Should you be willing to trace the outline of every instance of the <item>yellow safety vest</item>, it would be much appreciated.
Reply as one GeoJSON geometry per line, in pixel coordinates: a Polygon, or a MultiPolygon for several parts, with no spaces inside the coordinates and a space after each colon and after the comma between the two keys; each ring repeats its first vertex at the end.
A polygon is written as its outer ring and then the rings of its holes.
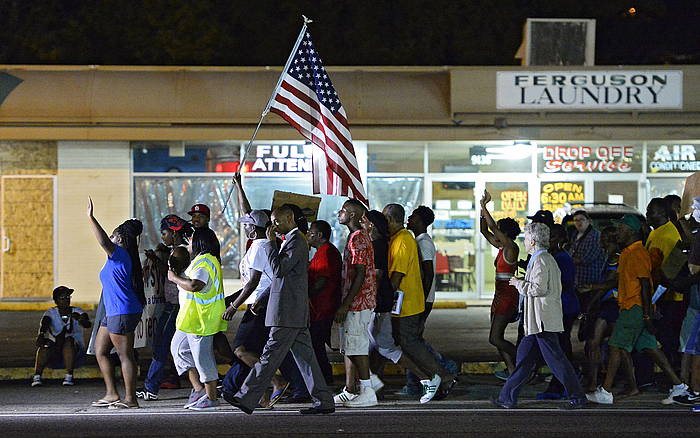
{"type": "Polygon", "coordinates": [[[214,256],[207,254],[201,254],[195,258],[184,273],[189,277],[194,270],[203,269],[207,272],[211,281],[199,292],[187,291],[176,320],[176,328],[186,333],[202,336],[212,335],[227,330],[227,321],[222,320],[222,315],[226,310],[221,266],[219,262],[214,256]]]}

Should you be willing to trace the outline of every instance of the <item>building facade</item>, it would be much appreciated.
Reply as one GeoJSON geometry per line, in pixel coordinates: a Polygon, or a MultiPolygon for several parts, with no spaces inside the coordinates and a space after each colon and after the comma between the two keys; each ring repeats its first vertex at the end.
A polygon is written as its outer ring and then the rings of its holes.
{"type": "MultiPolygon", "coordinates": [[[[492,193],[494,215],[524,222],[527,215],[543,207],[562,217],[571,204],[586,202],[624,203],[642,210],[651,197],[682,192],[684,179],[700,166],[700,66],[625,67],[572,68],[565,71],[532,67],[342,67],[328,69],[347,112],[360,167],[373,209],[395,201],[410,209],[422,204],[433,207],[437,217],[431,231],[438,249],[438,299],[489,298],[493,293],[493,250],[478,233],[479,200],[485,188],[492,193]]],[[[3,76],[16,78],[0,104],[0,166],[2,201],[0,208],[3,241],[0,299],[48,298],[55,284],[72,286],[79,301],[97,301],[100,292],[98,274],[104,259],[91,234],[85,215],[88,194],[95,200],[95,214],[108,231],[132,215],[144,221],[143,249],[157,244],[159,218],[171,212],[185,217],[189,206],[202,201],[212,207],[212,225],[221,239],[226,278],[236,279],[244,239],[234,204],[221,213],[242,151],[275,84],[280,68],[233,68],[0,66],[3,76]]],[[[244,165],[244,185],[254,208],[269,208],[274,190],[311,194],[310,146],[277,115],[268,115],[244,165]]],[[[342,247],[345,233],[335,216],[344,199],[323,195],[319,215],[334,226],[334,241],[342,247]]]]}

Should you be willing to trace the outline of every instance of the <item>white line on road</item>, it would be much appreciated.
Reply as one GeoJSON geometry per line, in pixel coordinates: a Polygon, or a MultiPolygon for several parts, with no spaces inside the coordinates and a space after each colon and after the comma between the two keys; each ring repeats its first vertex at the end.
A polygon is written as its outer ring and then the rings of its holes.
{"type": "MultiPolygon", "coordinates": [[[[671,410],[667,409],[623,408],[597,408],[574,411],[568,411],[555,408],[527,408],[508,410],[493,408],[440,408],[416,409],[406,408],[404,409],[364,409],[338,410],[335,415],[382,414],[424,414],[447,413],[483,413],[488,412],[510,414],[548,412],[584,414],[597,413],[636,414],[644,413],[663,414],[687,414],[691,413],[690,409],[686,410],[675,409],[671,410]]],[[[62,413],[0,413],[0,418],[31,418],[64,417],[126,416],[130,417],[139,416],[173,416],[192,415],[219,415],[223,414],[244,415],[242,411],[232,410],[218,410],[197,412],[180,410],[179,411],[151,412],[136,410],[127,410],[127,412],[84,412],[62,413]]],[[[299,410],[275,410],[273,411],[259,411],[254,415],[299,415],[299,410]]]]}

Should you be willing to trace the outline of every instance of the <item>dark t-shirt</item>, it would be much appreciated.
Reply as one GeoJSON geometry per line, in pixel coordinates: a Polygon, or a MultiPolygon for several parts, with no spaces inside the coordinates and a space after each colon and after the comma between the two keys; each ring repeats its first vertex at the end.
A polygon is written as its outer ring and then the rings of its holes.
{"type": "Polygon", "coordinates": [[[308,267],[308,278],[309,287],[311,287],[319,277],[326,277],[327,280],[322,291],[310,299],[310,318],[311,322],[332,319],[340,305],[341,299],[341,271],[342,261],[341,256],[337,248],[329,242],[318,248],[308,267]]]}
{"type": "Polygon", "coordinates": [[[377,284],[378,286],[375,313],[383,313],[390,312],[393,305],[394,293],[388,275],[388,240],[385,239],[372,240],[372,244],[374,252],[375,269],[383,271],[381,277],[377,276],[377,284]]]}
{"type": "Polygon", "coordinates": [[[575,291],[576,267],[571,256],[567,252],[563,251],[553,255],[557,263],[561,273],[562,290],[561,294],[562,310],[564,315],[575,314],[580,312],[580,304],[575,291]]]}
{"type": "Polygon", "coordinates": [[[689,264],[700,265],[700,230],[693,230],[694,237],[694,241],[689,254],[688,261],[689,264]]]}

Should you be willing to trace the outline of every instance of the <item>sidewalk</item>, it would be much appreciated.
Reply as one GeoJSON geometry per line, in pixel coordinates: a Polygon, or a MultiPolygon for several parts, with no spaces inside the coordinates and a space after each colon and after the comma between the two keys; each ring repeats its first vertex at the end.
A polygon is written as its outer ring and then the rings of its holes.
{"type": "MultiPolygon", "coordinates": [[[[495,348],[488,343],[489,323],[489,307],[470,307],[459,309],[436,309],[431,313],[425,333],[427,341],[448,358],[463,364],[463,372],[493,372],[491,363],[500,361],[495,348]]],[[[44,311],[0,311],[0,340],[4,348],[0,349],[0,380],[15,379],[28,379],[31,375],[34,362],[35,348],[34,344],[39,322],[44,311]]],[[[82,368],[76,371],[76,377],[82,378],[99,377],[94,356],[88,356],[86,363],[82,368]]],[[[233,339],[235,332],[243,312],[238,312],[228,331],[229,340],[233,339]]],[[[511,323],[506,336],[513,341],[517,338],[517,327],[511,323]]],[[[145,349],[139,352],[143,363],[150,359],[150,351],[145,349]]],[[[337,352],[329,355],[332,362],[342,363],[342,358],[337,352]]],[[[55,378],[62,377],[63,370],[56,370],[55,378]]],[[[93,320],[95,310],[89,310],[89,315],[93,320]]],[[[52,377],[51,370],[47,370],[47,378],[52,377]]],[[[341,365],[337,371],[343,372],[341,365]]]]}

